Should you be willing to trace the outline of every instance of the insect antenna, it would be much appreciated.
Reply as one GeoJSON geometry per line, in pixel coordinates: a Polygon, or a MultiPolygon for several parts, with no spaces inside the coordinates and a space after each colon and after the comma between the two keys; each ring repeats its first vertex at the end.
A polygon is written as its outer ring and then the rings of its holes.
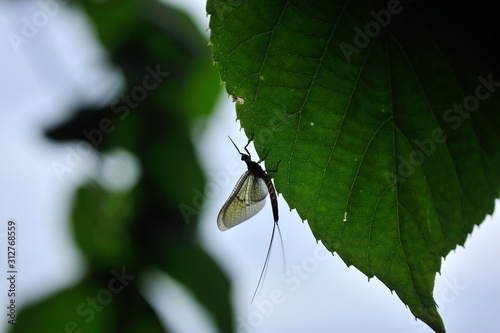
{"type": "Polygon", "coordinates": [[[231,141],[237,150],[240,155],[243,155],[240,151],[236,144],[234,142],[230,137],[229,135],[228,137],[231,141]]]}
{"type": "Polygon", "coordinates": [[[286,265],[284,248],[282,236],[278,222],[276,221],[273,226],[273,229],[271,238],[266,257],[265,262],[263,267],[259,278],[258,283],[254,292],[251,302],[252,303],[259,290],[259,288],[264,279],[269,265],[270,255],[274,238],[276,226],[278,229],[278,231],[280,239],[282,251],[283,267],[284,273],[286,270],[286,265]]]}

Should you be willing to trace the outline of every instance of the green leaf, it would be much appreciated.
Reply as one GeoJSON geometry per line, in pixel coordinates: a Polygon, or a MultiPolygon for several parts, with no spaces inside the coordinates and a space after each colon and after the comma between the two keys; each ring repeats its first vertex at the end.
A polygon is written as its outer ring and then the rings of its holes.
{"type": "MultiPolygon", "coordinates": [[[[272,166],[281,161],[275,180],[276,188],[303,220],[307,220],[315,237],[333,252],[337,252],[347,265],[353,265],[369,277],[376,276],[407,305],[413,314],[439,333],[445,331],[432,294],[436,272],[440,271],[441,259],[458,245],[463,245],[472,228],[493,211],[495,198],[499,195],[500,140],[499,79],[495,74],[498,51],[489,45],[484,53],[474,38],[474,31],[460,20],[471,7],[459,3],[451,9],[445,2],[413,1],[266,1],[213,0],[207,2],[214,60],[228,92],[244,99],[244,105],[237,105],[237,115],[248,136],[254,135],[256,150],[261,153],[271,148],[266,164],[272,166]]],[[[483,41],[488,39],[487,29],[481,32],[483,41]]]]}

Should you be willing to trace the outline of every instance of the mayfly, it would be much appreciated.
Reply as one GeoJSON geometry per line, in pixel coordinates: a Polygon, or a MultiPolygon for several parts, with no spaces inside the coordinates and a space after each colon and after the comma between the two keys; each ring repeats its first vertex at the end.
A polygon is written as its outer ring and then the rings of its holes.
{"type": "Polygon", "coordinates": [[[283,244],[281,234],[278,223],[278,205],[276,193],[274,186],[267,172],[277,172],[278,163],[275,170],[263,170],[259,163],[265,160],[269,152],[261,159],[257,162],[252,161],[250,153],[247,148],[250,143],[253,139],[253,134],[244,148],[246,154],[241,152],[231,138],[229,138],[241,156],[241,160],[246,163],[248,170],[240,177],[227,201],[226,201],[218,215],[217,222],[218,228],[222,231],[227,230],[249,219],[262,210],[265,205],[265,199],[269,193],[274,219],[273,229],[271,238],[264,265],[255,291],[252,300],[254,299],[268,264],[276,227],[277,226],[283,248],[283,244]]]}

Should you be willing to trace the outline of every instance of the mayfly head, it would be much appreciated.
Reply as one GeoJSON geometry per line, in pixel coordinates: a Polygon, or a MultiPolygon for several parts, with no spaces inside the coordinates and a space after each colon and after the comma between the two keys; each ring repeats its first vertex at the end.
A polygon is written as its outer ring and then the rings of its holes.
{"type": "Polygon", "coordinates": [[[253,139],[253,135],[252,135],[247,143],[244,148],[244,149],[246,152],[246,154],[242,153],[232,139],[228,136],[231,141],[238,152],[241,156],[241,160],[246,162],[247,164],[251,162],[252,162],[251,157],[251,155],[247,148],[250,143],[253,139]]]}

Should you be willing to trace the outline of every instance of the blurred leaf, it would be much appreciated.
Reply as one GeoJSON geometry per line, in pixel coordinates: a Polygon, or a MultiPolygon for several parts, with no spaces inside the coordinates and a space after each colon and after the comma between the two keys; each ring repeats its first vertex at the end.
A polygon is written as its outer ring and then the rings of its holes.
{"type": "MultiPolygon", "coordinates": [[[[110,107],[91,107],[85,106],[71,115],[69,119],[64,120],[63,122],[52,127],[46,130],[46,136],[51,139],[57,141],[66,141],[79,140],[88,141],[88,137],[85,133],[92,131],[92,129],[99,128],[99,123],[106,118],[116,121],[117,115],[111,111],[110,107]],[[87,128],[87,132],[84,132],[87,128]]],[[[93,144],[96,148],[100,146],[101,142],[98,144],[93,144]]],[[[103,135],[101,139],[106,140],[108,137],[103,135]]]]}
{"type": "Polygon", "coordinates": [[[37,304],[26,307],[20,312],[15,326],[13,326],[12,332],[78,332],[107,333],[112,331],[125,333],[154,332],[165,332],[157,316],[136,289],[134,284],[135,276],[125,269],[117,268],[103,274],[95,275],[91,278],[87,278],[75,286],[66,289],[37,304]]]}
{"type": "Polygon", "coordinates": [[[192,68],[193,74],[189,85],[186,85],[185,89],[181,91],[181,95],[179,97],[181,109],[186,110],[192,117],[208,115],[215,105],[214,97],[219,95],[221,89],[220,78],[212,63],[203,61],[197,64],[192,68]],[[208,85],[207,82],[211,82],[208,85]]]}
{"type": "Polygon", "coordinates": [[[132,219],[132,214],[135,204],[132,197],[129,193],[111,193],[106,191],[97,184],[94,183],[80,188],[76,194],[72,217],[74,224],[74,232],[77,243],[93,268],[103,268],[113,266],[123,266],[131,263],[134,256],[129,235],[129,230],[132,219]]]}
{"type": "Polygon", "coordinates": [[[117,302],[117,306],[119,307],[120,319],[116,324],[114,331],[126,333],[139,333],[148,332],[168,333],[161,323],[157,315],[149,304],[138,291],[137,288],[130,288],[129,290],[125,289],[124,298],[117,302]]]}
{"type": "Polygon", "coordinates": [[[97,311],[87,304],[87,298],[95,298],[101,287],[89,281],[85,281],[75,286],[64,290],[35,305],[26,307],[19,313],[16,324],[10,332],[57,332],[76,331],[80,329],[84,332],[104,333],[109,331],[116,315],[114,303],[110,304],[97,315],[97,311]]]}
{"type": "MultiPolygon", "coordinates": [[[[217,324],[222,332],[232,332],[233,318],[229,298],[229,281],[204,249],[198,246],[194,234],[198,214],[203,206],[203,185],[201,171],[194,158],[193,149],[186,134],[172,128],[154,136],[158,139],[143,148],[139,155],[145,166],[150,172],[144,175],[139,187],[138,200],[138,214],[131,232],[134,236],[134,241],[143,252],[145,257],[158,267],[185,286],[201,304],[214,315],[217,324]]],[[[145,130],[151,126],[140,126],[145,130]]]]}
{"type": "MultiPolygon", "coordinates": [[[[79,139],[88,141],[101,152],[121,146],[139,159],[142,175],[136,187],[129,193],[110,193],[98,187],[87,185],[77,192],[73,213],[75,236],[93,271],[119,266],[129,267],[139,274],[149,266],[156,266],[179,280],[214,316],[221,331],[233,331],[232,309],[229,302],[229,284],[223,273],[205,251],[197,246],[195,232],[204,199],[204,176],[197,160],[189,134],[193,121],[210,114],[221,87],[217,71],[213,66],[206,40],[186,15],[156,1],[128,1],[87,2],[82,3],[111,58],[121,70],[126,81],[125,90],[106,107],[82,106],[72,118],[50,130],[48,136],[59,141],[79,139]],[[168,260],[174,260],[188,248],[194,248],[192,261],[182,265],[170,264],[168,260]],[[218,291],[207,297],[207,288],[199,288],[207,279],[211,284],[211,290],[218,291]],[[205,272],[194,276],[199,282],[194,281],[191,275],[194,267],[203,267],[205,272]]],[[[119,316],[127,316],[127,311],[135,311],[135,302],[125,304],[117,301],[119,316]]],[[[138,330],[155,324],[146,318],[133,317],[138,330]]]]}
{"type": "MultiPolygon", "coordinates": [[[[191,120],[193,117],[210,114],[220,90],[219,79],[216,69],[212,65],[210,54],[206,39],[202,36],[190,18],[180,11],[153,0],[129,0],[124,3],[120,1],[110,1],[105,3],[85,2],[85,9],[94,22],[103,42],[115,61],[124,71],[130,90],[136,85],[142,85],[146,74],[144,68],[148,66],[154,69],[158,68],[170,74],[156,89],[153,98],[160,98],[163,108],[172,111],[182,111],[176,114],[191,120]],[[121,24],[109,30],[109,16],[120,16],[113,19],[121,24]],[[115,6],[133,8],[129,11],[114,11],[115,6]],[[125,34],[127,38],[117,38],[117,34],[125,34]],[[102,15],[105,11],[110,15],[102,15]],[[126,20],[123,16],[128,16],[126,20]]],[[[150,100],[149,94],[146,101],[150,100]]]]}
{"type": "Polygon", "coordinates": [[[112,136],[102,131],[102,119],[109,118],[114,132],[116,127],[127,127],[131,130],[137,120],[136,116],[150,117],[158,113],[171,112],[184,123],[182,129],[187,131],[188,123],[197,117],[209,115],[212,110],[221,89],[217,70],[213,67],[207,42],[187,15],[163,4],[150,0],[141,1],[133,0],[98,2],[86,1],[82,4],[94,23],[102,42],[124,74],[127,84],[126,90],[107,107],[85,105],[79,110],[75,111],[71,118],[47,131],[47,136],[57,141],[78,140],[87,140],[101,151],[110,140],[114,140],[109,146],[133,144],[129,138],[112,136]],[[144,100],[141,95],[141,91],[145,91],[144,100]],[[126,122],[130,118],[135,118],[130,122],[126,122]],[[102,135],[101,141],[98,132],[102,135]]]}
{"type": "Polygon", "coordinates": [[[271,150],[266,165],[274,166],[281,159],[280,168],[275,177],[277,190],[310,226],[314,234],[329,250],[337,252],[347,265],[354,265],[369,277],[375,276],[397,294],[416,316],[438,332],[445,331],[433,297],[434,280],[442,258],[458,245],[462,245],[474,226],[482,222],[486,214],[491,214],[500,189],[498,166],[500,162],[500,94],[494,91],[500,86],[498,71],[498,46],[487,45],[488,53],[482,53],[469,28],[483,27],[481,40],[488,40],[488,24],[464,26],[463,17],[469,17],[470,2],[453,6],[448,2],[412,1],[270,1],[208,0],[207,11],[211,16],[210,25],[213,56],[228,93],[243,97],[245,104],[236,106],[238,117],[248,136],[254,135],[257,152],[271,150]],[[461,112],[454,105],[463,105],[461,112]]]}
{"type": "Polygon", "coordinates": [[[229,281],[221,271],[211,257],[205,251],[195,244],[190,244],[179,248],[165,261],[165,271],[172,277],[179,281],[188,288],[203,306],[213,312],[217,323],[222,332],[227,332],[232,331],[232,325],[233,321],[232,314],[232,309],[224,296],[229,286],[229,281]]]}

